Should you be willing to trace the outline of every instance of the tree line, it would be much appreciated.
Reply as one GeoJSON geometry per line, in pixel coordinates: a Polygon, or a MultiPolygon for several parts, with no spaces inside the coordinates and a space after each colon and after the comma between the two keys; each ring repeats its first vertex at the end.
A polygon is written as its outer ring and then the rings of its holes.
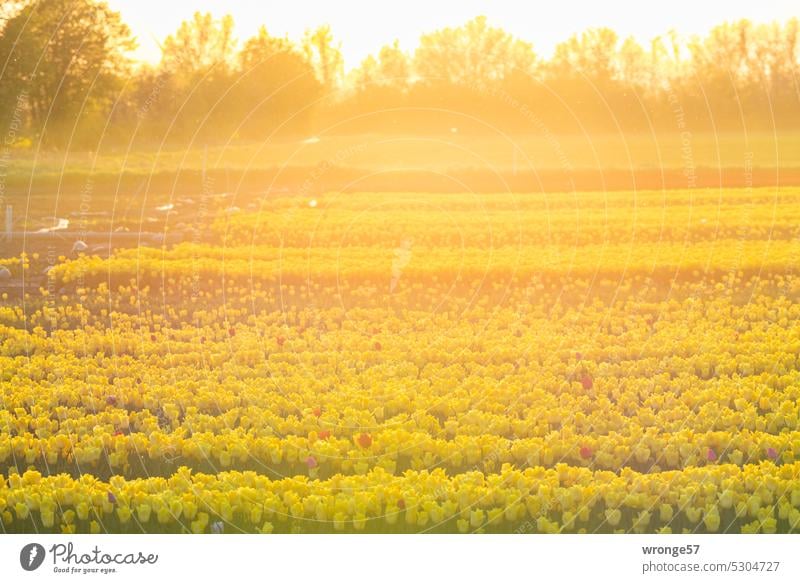
{"type": "Polygon", "coordinates": [[[800,26],[798,19],[757,25],[746,20],[721,24],[703,36],[684,40],[670,32],[645,46],[605,28],[588,30],[561,42],[547,60],[538,56],[531,45],[478,17],[460,26],[424,33],[413,51],[405,51],[394,41],[345,75],[341,47],[328,26],[308,31],[299,42],[271,35],[263,26],[255,36],[240,42],[234,37],[233,18],[197,13],[161,43],[161,61],[155,66],[134,63],[129,56],[137,43],[119,14],[98,0],[7,0],[0,8],[0,118],[5,125],[23,118],[24,131],[15,132],[15,139],[41,143],[47,147],[89,148],[220,143],[309,135],[322,131],[334,133],[484,131],[539,133],[678,131],[756,131],[795,130],[800,126],[800,26]]]}

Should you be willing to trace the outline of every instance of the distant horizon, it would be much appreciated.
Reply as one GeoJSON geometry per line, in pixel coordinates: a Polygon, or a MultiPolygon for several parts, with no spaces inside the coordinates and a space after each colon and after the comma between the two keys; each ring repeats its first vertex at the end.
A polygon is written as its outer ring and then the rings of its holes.
{"type": "Polygon", "coordinates": [[[609,27],[623,38],[631,37],[644,46],[654,39],[675,31],[682,39],[705,34],[715,26],[744,19],[760,24],[781,23],[800,16],[796,3],[781,0],[756,3],[737,0],[720,5],[715,3],[699,4],[684,0],[668,5],[653,5],[638,13],[637,4],[628,0],[615,0],[592,6],[569,0],[559,3],[559,11],[549,6],[541,21],[531,23],[528,14],[529,6],[519,2],[470,0],[456,4],[444,3],[440,5],[409,0],[401,5],[386,3],[371,3],[363,5],[355,0],[331,3],[314,0],[306,0],[286,5],[268,2],[258,3],[248,0],[230,0],[223,3],[212,0],[176,0],[166,3],[149,0],[108,0],[109,7],[119,12],[137,40],[138,48],[130,55],[141,65],[155,65],[161,60],[160,43],[196,12],[209,12],[217,19],[229,13],[233,18],[239,46],[264,26],[270,34],[299,42],[304,31],[328,24],[341,48],[346,72],[356,69],[365,58],[397,40],[402,50],[412,54],[421,35],[446,27],[458,26],[478,16],[486,16],[488,22],[531,44],[538,57],[549,59],[556,45],[590,28],[609,27]],[[355,22],[352,15],[357,12],[365,15],[355,22]]]}

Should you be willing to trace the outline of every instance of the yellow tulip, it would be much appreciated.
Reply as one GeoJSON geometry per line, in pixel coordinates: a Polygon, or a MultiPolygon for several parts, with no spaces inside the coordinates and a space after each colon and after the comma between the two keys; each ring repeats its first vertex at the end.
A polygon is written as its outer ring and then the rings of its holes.
{"type": "Polygon", "coordinates": [[[697,507],[689,507],[685,509],[685,514],[688,520],[693,524],[699,522],[701,518],[702,514],[702,509],[697,507]]]}
{"type": "Polygon", "coordinates": [[[333,521],[334,529],[338,531],[344,530],[346,519],[347,521],[346,515],[338,511],[334,516],[333,521]]]}
{"type": "Polygon", "coordinates": [[[616,508],[611,509],[607,509],[605,512],[605,516],[606,520],[611,527],[615,527],[618,526],[621,520],[622,514],[620,510],[616,508]]]}
{"type": "Polygon", "coordinates": [[[559,532],[559,528],[558,524],[542,516],[537,519],[537,529],[540,533],[547,534],[555,534],[559,532]]]}
{"type": "Polygon", "coordinates": [[[180,499],[174,499],[169,501],[169,512],[175,520],[179,520],[183,511],[183,505],[180,499]]]}
{"type": "Polygon", "coordinates": [[[136,508],[137,517],[140,522],[145,523],[149,521],[152,509],[149,504],[139,504],[136,508]]]}
{"type": "Polygon", "coordinates": [[[763,533],[770,534],[775,534],[777,530],[777,520],[773,517],[769,517],[761,521],[761,528],[763,533]]]}
{"type": "Polygon", "coordinates": [[[667,504],[661,504],[659,508],[659,517],[662,522],[668,522],[672,520],[673,516],[673,509],[671,505],[667,504]]]}
{"type": "Polygon", "coordinates": [[[125,524],[130,520],[131,516],[131,512],[130,508],[123,506],[117,507],[116,513],[120,523],[125,524]]]}
{"type": "Polygon", "coordinates": [[[718,511],[716,507],[712,507],[711,509],[706,511],[705,515],[703,520],[707,530],[710,532],[717,532],[719,528],[720,524],[720,516],[718,511]]]}
{"type": "Polygon", "coordinates": [[[86,502],[80,502],[75,508],[77,515],[80,520],[87,520],[89,515],[90,508],[86,502]]]}
{"type": "Polygon", "coordinates": [[[156,513],[158,523],[164,525],[168,524],[173,518],[172,514],[171,514],[169,509],[165,506],[161,506],[156,513]]]}
{"type": "Polygon", "coordinates": [[[727,489],[721,493],[719,497],[719,502],[721,507],[725,509],[729,509],[733,507],[734,497],[733,492],[729,489],[727,489]]]}
{"type": "Polygon", "coordinates": [[[208,525],[209,519],[209,515],[204,512],[200,512],[195,520],[190,523],[191,529],[194,534],[201,534],[205,533],[208,525]]]}
{"type": "Polygon", "coordinates": [[[362,513],[357,513],[353,519],[353,525],[356,530],[362,530],[366,527],[367,521],[366,516],[362,513]]]}
{"type": "Polygon", "coordinates": [[[183,504],[183,513],[185,517],[188,521],[194,520],[197,515],[198,509],[197,505],[193,501],[188,501],[183,504]]]}
{"type": "Polygon", "coordinates": [[[634,531],[641,533],[645,531],[650,522],[651,518],[651,513],[646,510],[642,510],[637,516],[633,524],[634,531]]]}
{"type": "Polygon", "coordinates": [[[26,520],[29,515],[29,507],[25,504],[18,502],[14,506],[14,510],[19,520],[26,520]]]}

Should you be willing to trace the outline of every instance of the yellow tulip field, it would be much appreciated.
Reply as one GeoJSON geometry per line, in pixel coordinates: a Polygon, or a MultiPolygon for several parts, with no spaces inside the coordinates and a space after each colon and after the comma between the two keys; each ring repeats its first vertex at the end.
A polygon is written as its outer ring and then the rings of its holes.
{"type": "Polygon", "coordinates": [[[161,231],[181,234],[179,242],[113,249],[112,253],[28,253],[0,259],[18,286],[3,288],[0,314],[0,532],[222,533],[417,532],[459,533],[787,533],[800,528],[800,189],[754,189],[528,194],[345,193],[267,196],[248,206],[217,205],[180,228],[166,219],[161,231]]]}

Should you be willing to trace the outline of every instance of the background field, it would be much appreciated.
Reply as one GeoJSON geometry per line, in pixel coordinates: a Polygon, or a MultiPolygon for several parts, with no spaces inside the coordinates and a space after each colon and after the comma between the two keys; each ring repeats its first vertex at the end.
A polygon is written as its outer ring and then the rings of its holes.
{"type": "MultiPolygon", "coordinates": [[[[247,145],[108,154],[13,151],[3,179],[4,201],[14,207],[14,229],[21,233],[54,226],[53,217],[69,219],[85,231],[107,233],[121,227],[147,232],[163,232],[165,213],[157,208],[173,203],[173,213],[193,215],[201,198],[209,213],[211,208],[233,207],[252,210],[260,208],[262,197],[297,193],[304,197],[331,192],[400,192],[414,190],[429,192],[554,192],[786,186],[800,184],[800,138],[795,134],[728,134],[603,136],[493,137],[456,134],[434,136],[335,136],[247,145]]],[[[180,219],[172,218],[169,228],[173,235],[181,238],[180,219]]],[[[21,251],[22,237],[9,244],[12,251],[21,251]]]]}
{"type": "Polygon", "coordinates": [[[35,169],[37,175],[60,175],[65,171],[79,173],[116,174],[122,172],[145,174],[201,169],[204,161],[209,169],[253,170],[277,167],[313,167],[327,162],[337,166],[378,170],[426,170],[443,171],[482,168],[511,173],[516,149],[518,171],[592,168],[631,170],[661,168],[667,169],[682,168],[690,162],[698,168],[743,168],[748,159],[753,168],[800,168],[800,134],[788,132],[774,133],[757,132],[753,133],[661,132],[651,134],[531,135],[503,134],[498,130],[495,136],[479,135],[463,130],[448,134],[370,135],[310,135],[303,139],[278,138],[250,145],[235,143],[205,147],[200,142],[189,149],[159,148],[157,144],[147,150],[98,154],[83,150],[74,153],[21,151],[14,161],[13,175],[27,176],[35,169]]]}

